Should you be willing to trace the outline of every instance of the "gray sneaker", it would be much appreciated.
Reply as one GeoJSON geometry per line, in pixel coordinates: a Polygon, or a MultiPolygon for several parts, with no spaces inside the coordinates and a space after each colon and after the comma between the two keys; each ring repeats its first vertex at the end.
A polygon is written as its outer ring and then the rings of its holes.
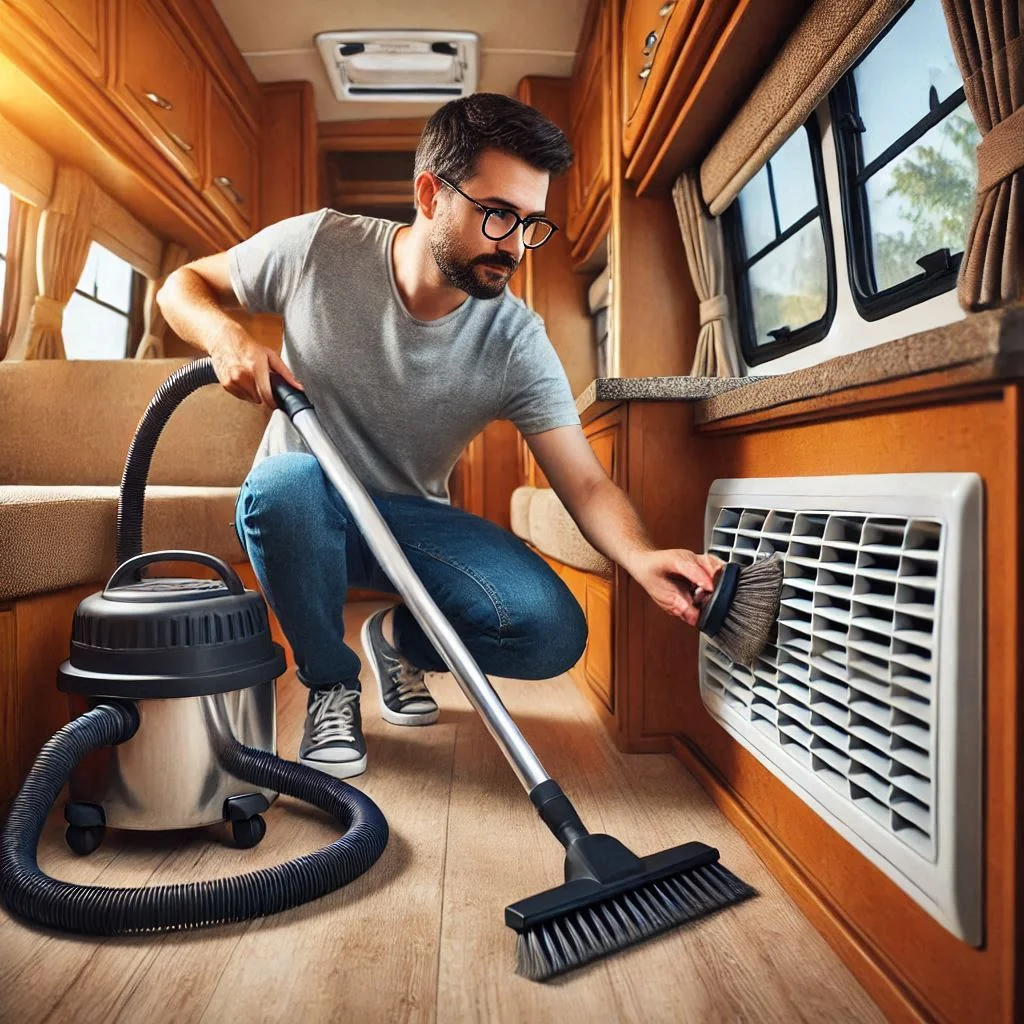
{"type": "Polygon", "coordinates": [[[367,765],[367,750],[362,732],[358,690],[350,689],[343,682],[329,689],[312,692],[309,700],[303,736],[299,750],[299,764],[319,770],[339,779],[349,778],[363,773],[367,765]]]}
{"type": "Polygon", "coordinates": [[[380,691],[382,717],[391,724],[411,726],[427,725],[437,721],[439,709],[423,681],[424,671],[413,665],[385,641],[382,630],[382,620],[389,609],[384,609],[368,617],[361,630],[361,642],[380,691]]]}

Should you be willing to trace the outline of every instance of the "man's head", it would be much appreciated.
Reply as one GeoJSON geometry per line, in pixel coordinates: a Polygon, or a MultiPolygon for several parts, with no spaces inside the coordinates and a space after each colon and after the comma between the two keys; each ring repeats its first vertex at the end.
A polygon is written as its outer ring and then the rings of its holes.
{"type": "MultiPolygon", "coordinates": [[[[478,299],[499,296],[524,255],[524,227],[520,224],[504,238],[496,238],[515,223],[514,217],[494,214],[487,218],[487,236],[482,231],[486,214],[480,207],[506,209],[521,218],[543,217],[550,177],[564,172],[573,159],[572,149],[561,130],[533,108],[501,94],[479,93],[443,105],[427,122],[414,159],[417,214],[428,222],[430,248],[440,270],[452,284],[478,299]]],[[[538,222],[529,228],[528,240],[542,237],[548,229],[538,222]]]]}

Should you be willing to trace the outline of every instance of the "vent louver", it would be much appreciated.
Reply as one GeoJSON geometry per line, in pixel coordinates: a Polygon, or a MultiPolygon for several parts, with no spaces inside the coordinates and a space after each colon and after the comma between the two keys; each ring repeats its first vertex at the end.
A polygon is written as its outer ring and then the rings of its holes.
{"type": "Polygon", "coordinates": [[[703,701],[720,722],[784,781],[952,931],[971,942],[980,942],[981,673],[980,668],[980,481],[971,474],[922,474],[913,476],[717,481],[708,499],[705,546],[723,560],[747,563],[776,552],[784,559],[784,584],[777,626],[768,647],[750,668],[735,664],[712,641],[702,637],[700,676],[703,701]]]}

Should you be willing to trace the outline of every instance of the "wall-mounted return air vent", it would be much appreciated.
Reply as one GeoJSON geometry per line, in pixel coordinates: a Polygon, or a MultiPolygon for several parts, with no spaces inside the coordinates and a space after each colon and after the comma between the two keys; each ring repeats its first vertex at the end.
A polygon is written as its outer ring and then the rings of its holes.
{"type": "Polygon", "coordinates": [[[712,486],[706,507],[705,545],[723,560],[747,563],[776,551],[784,560],[784,590],[775,636],[751,669],[734,663],[713,642],[701,637],[700,686],[704,704],[729,733],[945,927],[974,946],[982,942],[982,487],[975,474],[913,474],[814,478],[718,480],[712,486]]]}
{"type": "Polygon", "coordinates": [[[315,39],[337,99],[343,101],[442,102],[474,93],[478,78],[478,35],[467,32],[373,30],[325,32],[317,34],[315,39]]]}

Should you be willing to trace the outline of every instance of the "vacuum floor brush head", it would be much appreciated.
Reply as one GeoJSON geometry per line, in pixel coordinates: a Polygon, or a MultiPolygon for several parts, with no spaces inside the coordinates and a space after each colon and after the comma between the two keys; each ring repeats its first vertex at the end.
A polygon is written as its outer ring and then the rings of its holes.
{"type": "Polygon", "coordinates": [[[517,931],[516,973],[532,980],[543,981],[758,894],[755,889],[718,863],[718,850],[696,841],[640,859],[610,835],[589,834],[573,842],[567,850],[565,884],[506,907],[506,924],[517,931]]]}
{"type": "Polygon", "coordinates": [[[702,610],[699,629],[715,641],[733,661],[745,665],[751,665],[768,642],[778,614],[783,582],[783,562],[776,554],[744,566],[734,562],[727,563],[716,584],[715,589],[702,610]]]}

